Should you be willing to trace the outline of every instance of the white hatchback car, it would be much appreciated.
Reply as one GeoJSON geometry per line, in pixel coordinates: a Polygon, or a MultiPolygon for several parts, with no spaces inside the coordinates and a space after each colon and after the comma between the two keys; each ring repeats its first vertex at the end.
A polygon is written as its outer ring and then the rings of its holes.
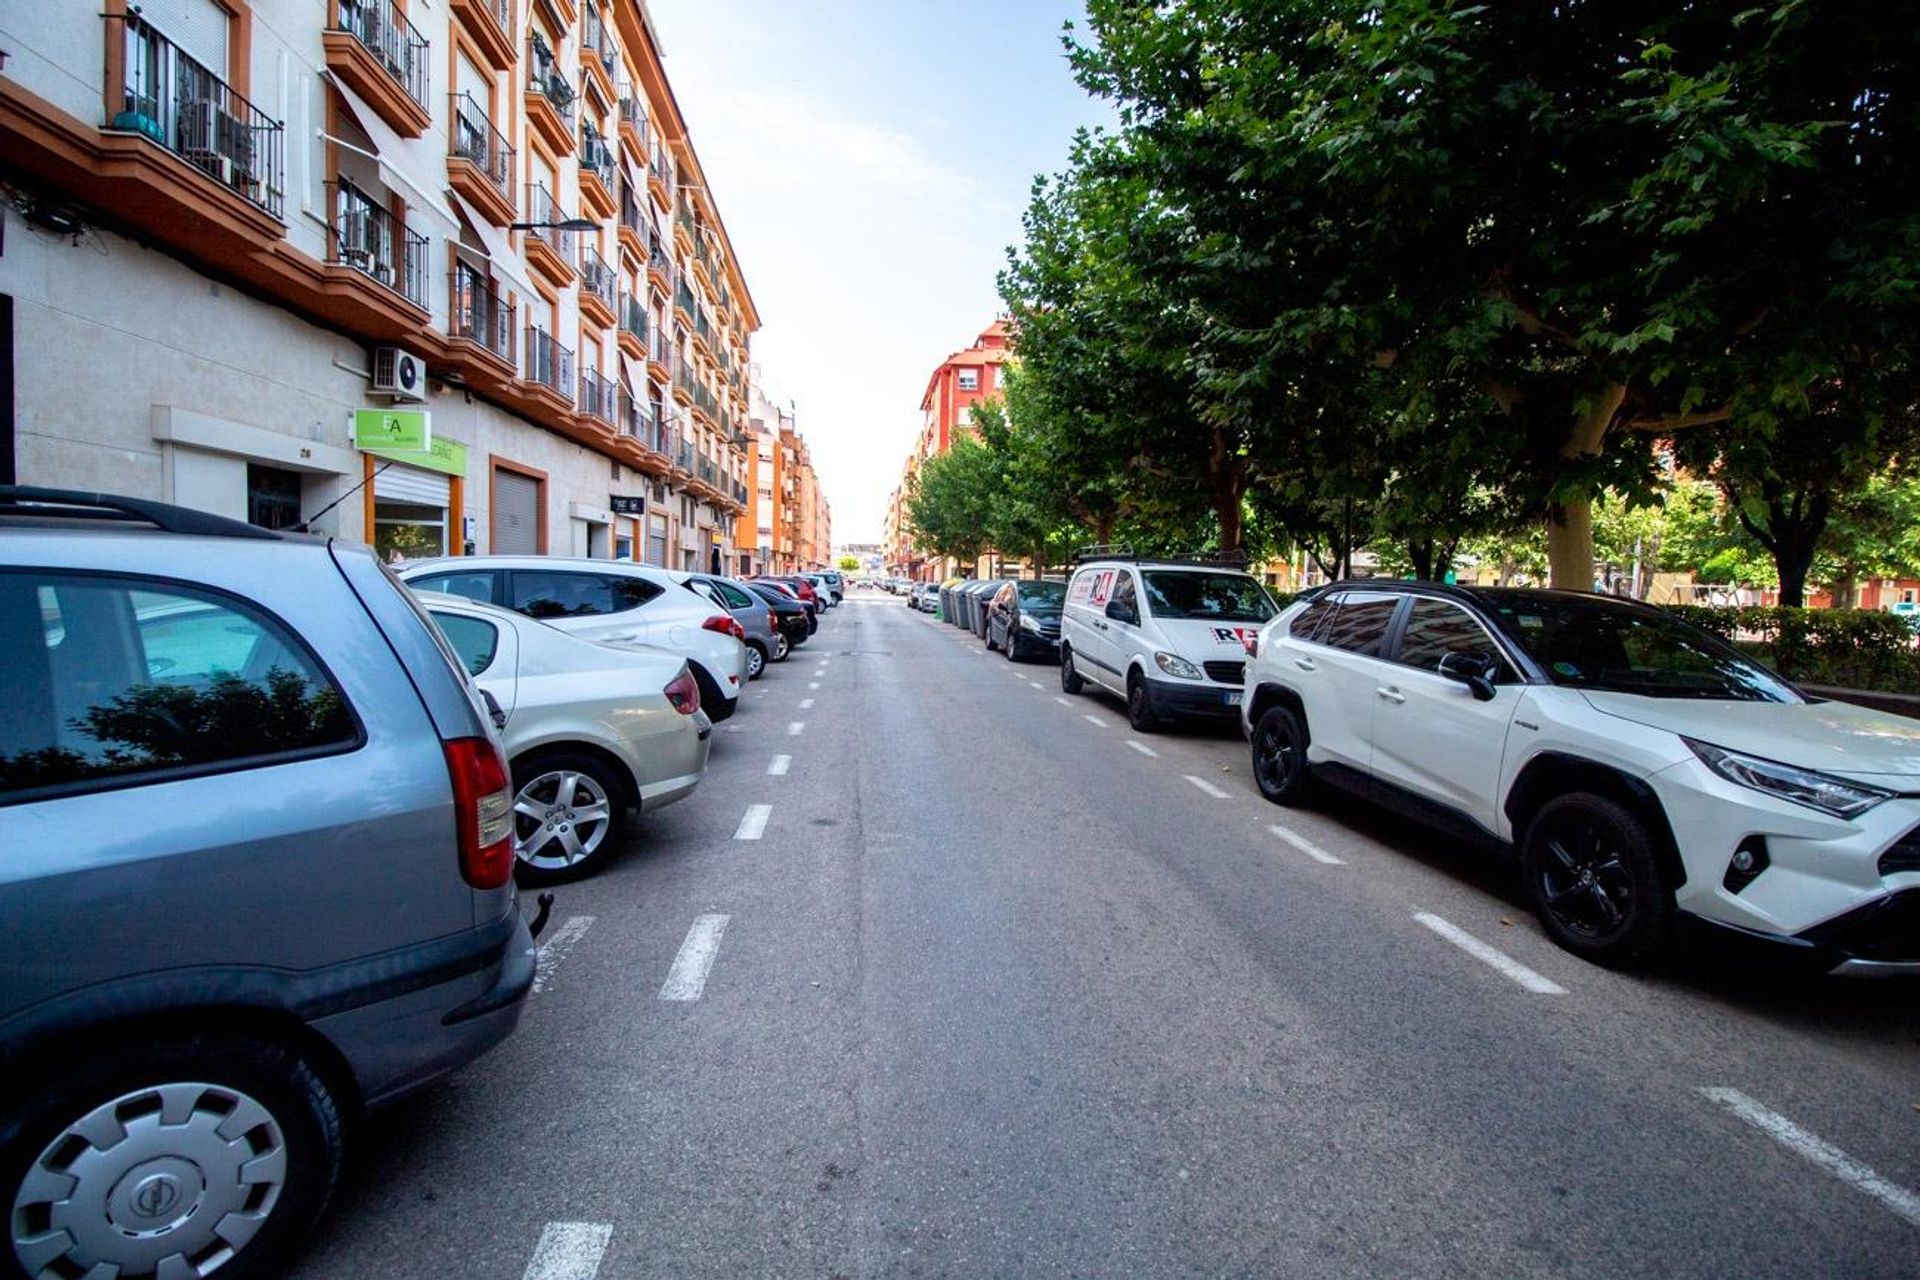
{"type": "Polygon", "coordinates": [[[1367,581],[1336,584],[1293,604],[1263,631],[1248,676],[1245,715],[1257,785],[1275,803],[1299,803],[1319,778],[1463,835],[1518,850],[1524,889],[1547,931],[1562,947],[1603,964],[1634,964],[1661,950],[1681,914],[1793,947],[1820,964],[1859,970],[1920,967],[1920,722],[1808,696],[1715,638],[1646,605],[1581,593],[1367,581]]]}
{"type": "Polygon", "coordinates": [[[614,648],[580,639],[518,613],[438,592],[418,592],[419,599],[479,687],[495,706],[512,776],[518,878],[527,883],[544,883],[586,874],[622,843],[628,809],[645,814],[688,796],[704,777],[710,743],[711,723],[700,710],[698,689],[685,660],[665,651],[636,646],[614,648]]]}
{"type": "Polygon", "coordinates": [[[626,561],[532,556],[466,556],[411,561],[396,571],[414,589],[437,591],[507,607],[597,643],[651,645],[686,657],[699,686],[703,710],[716,723],[731,717],[745,683],[747,666],[743,631],[737,621],[706,598],[682,587],[667,571],[626,561]]]}
{"type": "Polygon", "coordinates": [[[1061,682],[1064,693],[1078,694],[1088,680],[1125,699],[1130,723],[1144,733],[1167,721],[1186,719],[1230,720],[1240,714],[1243,668],[1258,628],[1274,616],[1278,608],[1257,579],[1238,569],[1200,562],[1127,559],[1092,559],[1078,566],[1068,585],[1060,632],[1061,682]]]}

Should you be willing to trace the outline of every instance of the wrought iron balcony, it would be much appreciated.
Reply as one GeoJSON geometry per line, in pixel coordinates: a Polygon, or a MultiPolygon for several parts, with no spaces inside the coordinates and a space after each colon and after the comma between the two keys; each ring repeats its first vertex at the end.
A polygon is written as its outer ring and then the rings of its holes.
{"type": "Polygon", "coordinates": [[[649,253],[648,264],[651,269],[656,270],[669,279],[673,278],[673,264],[663,239],[655,229],[651,233],[649,239],[649,253]]]}
{"type": "Polygon", "coordinates": [[[573,370],[574,366],[573,352],[556,340],[549,334],[530,324],[525,333],[526,348],[525,373],[526,380],[544,385],[558,392],[571,401],[575,394],[573,370]]]}
{"type": "Polygon", "coordinates": [[[578,406],[581,411],[612,425],[617,421],[616,384],[593,369],[582,369],[579,379],[578,406]]]}
{"type": "Polygon", "coordinates": [[[489,118],[484,107],[468,93],[452,95],[451,153],[474,164],[509,203],[513,200],[512,182],[515,152],[489,118]]]}
{"type": "Polygon", "coordinates": [[[334,29],[349,33],[365,47],[417,104],[426,108],[428,97],[428,43],[393,0],[334,0],[334,29]]]}
{"type": "Polygon", "coordinates": [[[612,149],[590,120],[582,120],[580,127],[580,151],[579,160],[582,171],[592,171],[609,190],[615,186],[617,167],[612,149]]]}
{"type": "Polygon", "coordinates": [[[333,216],[329,226],[329,261],[353,267],[423,308],[427,305],[426,279],[427,237],[406,227],[384,206],[343,178],[330,184],[333,190],[333,216]]]}
{"type": "Polygon", "coordinates": [[[631,91],[620,97],[618,108],[620,121],[635,130],[643,148],[648,145],[650,138],[648,118],[640,101],[631,91]]]}
{"type": "Polygon", "coordinates": [[[647,343],[649,336],[648,314],[643,299],[633,293],[621,291],[617,311],[619,329],[636,337],[643,345],[647,343]]]}
{"type": "Polygon", "coordinates": [[[283,218],[283,124],[267,115],[175,45],[133,11],[119,18],[124,46],[122,81],[117,99],[121,108],[109,119],[108,128],[141,133],[277,218],[283,218]]]}
{"type": "MultiPolygon", "coordinates": [[[[533,224],[561,223],[570,220],[571,216],[561,209],[556,201],[542,183],[532,183],[528,189],[528,221],[533,224]]],[[[528,234],[546,243],[567,263],[575,259],[575,232],[557,227],[536,225],[528,229],[528,234]]]]}
{"type": "Polygon", "coordinates": [[[589,244],[582,247],[580,256],[581,288],[600,298],[610,310],[614,309],[619,294],[617,274],[593,246],[589,244]]]}
{"type": "Polygon", "coordinates": [[[599,58],[604,68],[611,74],[617,64],[617,52],[611,32],[604,21],[597,5],[590,2],[586,5],[581,34],[583,48],[599,58]]]}
{"type": "Polygon", "coordinates": [[[449,336],[474,342],[509,363],[514,362],[514,308],[511,301],[494,290],[486,277],[471,266],[461,262],[452,272],[450,281],[449,336]]]}
{"type": "Polygon", "coordinates": [[[530,36],[528,62],[529,86],[543,95],[565,125],[571,127],[577,94],[568,78],[561,69],[552,49],[537,32],[530,36]]]}

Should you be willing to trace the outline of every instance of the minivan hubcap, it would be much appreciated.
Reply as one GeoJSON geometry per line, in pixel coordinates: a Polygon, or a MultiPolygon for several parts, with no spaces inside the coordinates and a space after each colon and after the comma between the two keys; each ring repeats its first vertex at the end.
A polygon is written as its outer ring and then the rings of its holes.
{"type": "Polygon", "coordinates": [[[566,867],[596,852],[605,837],[611,811],[607,795],[591,776],[570,770],[556,770],[534,777],[520,791],[515,801],[516,853],[521,860],[540,869],[566,867]]]}
{"type": "Polygon", "coordinates": [[[235,1089],[207,1083],[173,1083],[129,1093],[93,1109],[53,1138],[29,1169],[11,1207],[14,1256],[29,1275],[144,1274],[203,1276],[211,1274],[247,1245],[271,1215],[286,1181],[288,1161],[283,1131],[262,1103],[235,1089]]]}

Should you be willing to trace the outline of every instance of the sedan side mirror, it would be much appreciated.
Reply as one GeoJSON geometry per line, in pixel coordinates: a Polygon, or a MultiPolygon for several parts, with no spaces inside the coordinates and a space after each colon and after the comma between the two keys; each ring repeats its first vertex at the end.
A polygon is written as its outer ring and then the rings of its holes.
{"type": "Polygon", "coordinates": [[[1443,655],[1437,670],[1441,676],[1466,684],[1476,701],[1491,701],[1496,695],[1495,679],[1499,668],[1498,659],[1489,655],[1458,652],[1443,655]]]}
{"type": "Polygon", "coordinates": [[[496,730],[504,732],[507,722],[507,716],[495,697],[490,691],[484,688],[480,688],[479,693],[488,711],[491,720],[496,730]]]}

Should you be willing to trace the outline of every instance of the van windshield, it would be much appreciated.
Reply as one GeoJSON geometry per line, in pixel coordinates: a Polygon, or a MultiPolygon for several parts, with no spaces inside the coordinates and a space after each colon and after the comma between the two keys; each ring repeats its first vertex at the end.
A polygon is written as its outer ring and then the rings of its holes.
{"type": "Polygon", "coordinates": [[[1256,580],[1244,574],[1199,572],[1178,570],[1150,570],[1143,573],[1146,594],[1152,613],[1161,619],[1189,619],[1241,622],[1265,622],[1277,612],[1275,604],[1256,580]]]}

